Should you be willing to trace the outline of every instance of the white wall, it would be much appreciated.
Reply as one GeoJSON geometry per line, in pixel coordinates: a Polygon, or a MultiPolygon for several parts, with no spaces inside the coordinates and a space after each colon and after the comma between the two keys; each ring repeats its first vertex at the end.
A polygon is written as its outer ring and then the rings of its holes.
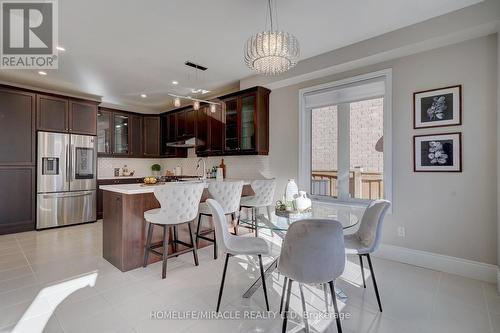
{"type": "MultiPolygon", "coordinates": [[[[497,33],[497,175],[500,175],[500,37],[500,33],[497,33]]],[[[497,262],[499,266],[497,273],[497,286],[499,294],[500,292],[500,176],[498,176],[497,179],[497,262]]],[[[500,26],[498,30],[500,31],[500,26]]]]}
{"type": "Polygon", "coordinates": [[[270,97],[270,142],[269,165],[271,173],[278,178],[278,194],[283,190],[288,178],[296,178],[298,174],[298,123],[299,89],[387,68],[393,69],[393,214],[387,217],[383,238],[384,243],[395,245],[493,264],[497,264],[497,144],[496,140],[497,80],[497,42],[495,34],[461,43],[409,56],[331,76],[273,90],[270,97]],[[412,115],[412,94],[416,91],[447,86],[456,84],[463,84],[463,126],[420,130],[413,130],[412,115]],[[412,136],[416,134],[447,132],[461,131],[463,135],[463,173],[413,173],[412,136]],[[396,230],[399,225],[406,227],[406,238],[398,238],[396,230]]]}

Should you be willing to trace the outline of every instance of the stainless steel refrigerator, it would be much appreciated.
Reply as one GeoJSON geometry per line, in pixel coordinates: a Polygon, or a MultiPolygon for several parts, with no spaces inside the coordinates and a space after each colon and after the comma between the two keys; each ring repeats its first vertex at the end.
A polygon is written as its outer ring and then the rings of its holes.
{"type": "Polygon", "coordinates": [[[97,141],[95,136],[80,135],[48,132],[38,132],[37,185],[37,229],[41,229],[73,224],[96,221],[96,181],[97,141]]]}

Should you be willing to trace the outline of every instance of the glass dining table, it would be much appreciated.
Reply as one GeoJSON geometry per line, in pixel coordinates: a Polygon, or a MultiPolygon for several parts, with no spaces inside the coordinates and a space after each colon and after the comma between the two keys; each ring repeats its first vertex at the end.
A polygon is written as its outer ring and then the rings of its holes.
{"type": "MultiPolygon", "coordinates": [[[[365,209],[364,207],[345,204],[336,204],[314,201],[310,212],[299,214],[285,214],[272,212],[270,220],[266,214],[256,214],[256,216],[246,216],[240,219],[240,226],[250,227],[254,227],[256,236],[261,232],[265,230],[270,230],[279,237],[283,239],[290,225],[297,221],[305,219],[329,219],[339,221],[342,225],[345,232],[350,229],[354,232],[355,227],[359,222],[365,209]]],[[[249,299],[262,284],[260,277],[254,283],[242,296],[249,299]]],[[[279,256],[272,261],[265,271],[266,277],[274,271],[277,267],[279,256]]],[[[337,290],[337,295],[341,298],[348,298],[341,290],[337,290]]]]}

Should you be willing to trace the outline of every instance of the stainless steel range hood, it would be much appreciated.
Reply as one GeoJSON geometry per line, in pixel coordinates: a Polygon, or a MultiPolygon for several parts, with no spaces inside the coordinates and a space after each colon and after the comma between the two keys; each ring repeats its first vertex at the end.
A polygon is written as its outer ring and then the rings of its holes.
{"type": "Polygon", "coordinates": [[[195,137],[191,137],[185,139],[173,142],[170,142],[166,143],[167,147],[184,148],[193,148],[200,145],[203,145],[204,143],[203,141],[198,139],[195,137]]]}

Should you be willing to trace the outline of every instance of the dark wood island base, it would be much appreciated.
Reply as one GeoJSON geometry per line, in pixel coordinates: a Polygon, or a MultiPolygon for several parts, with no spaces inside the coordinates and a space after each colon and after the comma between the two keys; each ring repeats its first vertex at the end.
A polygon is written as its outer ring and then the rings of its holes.
{"type": "MultiPolygon", "coordinates": [[[[147,231],[147,224],[143,217],[143,213],[148,210],[161,207],[159,203],[155,198],[153,193],[133,194],[125,194],[108,191],[104,191],[103,203],[104,207],[103,214],[103,257],[123,272],[142,267],[144,258],[144,249],[146,241],[147,231]]],[[[189,230],[187,224],[177,226],[179,240],[190,243],[189,230]]],[[[153,243],[162,241],[162,232],[161,228],[155,228],[152,239],[153,243]]],[[[148,264],[162,260],[159,256],[153,255],[149,256],[148,264]]],[[[172,236],[170,234],[168,254],[174,253],[172,241],[172,236]]],[[[204,241],[199,241],[199,248],[211,245],[211,243],[204,241]]],[[[186,248],[182,245],[178,245],[178,250],[181,251],[186,248]]],[[[208,226],[208,222],[204,221],[204,225],[208,226]]]]}
{"type": "MultiPolygon", "coordinates": [[[[104,185],[99,188],[103,190],[103,257],[117,268],[124,272],[143,266],[144,255],[147,232],[147,224],[144,218],[144,212],[151,209],[159,208],[160,204],[155,197],[151,187],[143,187],[139,184],[126,184],[122,185],[104,185]],[[119,188],[128,190],[133,193],[126,193],[119,188]]],[[[178,240],[190,244],[190,238],[188,224],[177,225],[178,240]]],[[[162,228],[153,228],[152,243],[161,242],[163,235],[162,228]]],[[[249,184],[244,184],[242,196],[256,195],[249,184]]],[[[202,219],[202,229],[213,230],[212,220],[202,219]]],[[[201,248],[212,245],[212,242],[200,239],[197,247],[201,248]]],[[[170,233],[168,254],[174,253],[172,233],[170,233]]],[[[160,261],[161,257],[150,254],[148,264],[160,261]]],[[[210,197],[206,187],[200,200],[203,202],[210,197]]],[[[177,251],[181,251],[188,248],[178,243],[177,251]]]]}

